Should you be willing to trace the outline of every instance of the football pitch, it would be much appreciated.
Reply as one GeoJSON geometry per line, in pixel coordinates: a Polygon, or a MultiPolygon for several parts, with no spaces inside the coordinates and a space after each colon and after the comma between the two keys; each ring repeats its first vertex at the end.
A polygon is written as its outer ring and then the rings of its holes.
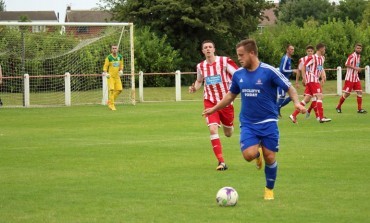
{"type": "MultiPolygon", "coordinates": [[[[281,138],[280,151],[276,156],[279,164],[274,201],[263,201],[263,193],[265,182],[263,170],[257,171],[254,164],[244,161],[239,148],[239,120],[240,100],[236,100],[235,134],[230,138],[224,137],[221,129],[220,134],[224,149],[224,155],[230,170],[219,172],[215,170],[217,163],[211,148],[208,130],[202,115],[202,101],[150,103],[139,103],[135,105],[119,105],[114,113],[103,106],[82,106],[51,108],[14,108],[0,109],[0,222],[59,222],[197,222],[324,222],[370,222],[370,181],[369,168],[370,146],[370,114],[357,114],[356,96],[352,94],[342,106],[343,114],[337,114],[335,109],[339,96],[326,96],[324,100],[325,115],[333,119],[330,123],[319,124],[314,117],[307,119],[302,115],[298,116],[298,125],[292,124],[288,117],[293,109],[292,103],[282,109],[283,118],[279,122],[281,138]],[[223,186],[233,186],[239,194],[238,204],[234,207],[218,207],[215,200],[216,192],[223,186]]],[[[365,94],[363,103],[365,109],[370,110],[370,96],[365,94]]]]}

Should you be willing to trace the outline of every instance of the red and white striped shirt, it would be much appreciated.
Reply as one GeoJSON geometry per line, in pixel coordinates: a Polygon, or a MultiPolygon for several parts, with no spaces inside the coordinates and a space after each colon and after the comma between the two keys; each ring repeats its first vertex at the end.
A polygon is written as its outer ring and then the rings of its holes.
{"type": "MultiPolygon", "coordinates": [[[[349,55],[345,64],[347,66],[361,67],[360,66],[360,57],[361,55],[355,52],[350,55],[349,55]]],[[[355,82],[359,82],[360,80],[358,75],[358,71],[349,67],[347,67],[346,75],[345,79],[346,81],[355,82]]]]}
{"type": "Polygon", "coordinates": [[[232,76],[238,68],[234,61],[227,57],[216,56],[214,63],[208,64],[206,60],[203,61],[197,65],[197,79],[204,79],[204,98],[214,103],[221,101],[224,96],[228,93],[231,83],[232,76]]]}
{"type": "Polygon", "coordinates": [[[304,65],[306,68],[306,73],[309,72],[306,75],[306,83],[319,83],[319,81],[321,74],[324,69],[324,64],[325,58],[324,56],[320,56],[316,54],[313,55],[308,57],[304,64],[304,65]]]}
{"type": "MultiPolygon", "coordinates": [[[[309,56],[305,56],[301,58],[300,57],[298,64],[298,69],[301,70],[302,70],[303,67],[309,56]]],[[[308,70],[309,70],[306,66],[306,70],[305,75],[307,81],[309,73],[308,70]]]]}

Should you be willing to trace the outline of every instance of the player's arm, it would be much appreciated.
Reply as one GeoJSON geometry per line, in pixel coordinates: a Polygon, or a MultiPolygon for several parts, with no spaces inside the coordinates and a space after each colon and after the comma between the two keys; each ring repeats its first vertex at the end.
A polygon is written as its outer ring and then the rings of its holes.
{"type": "Polygon", "coordinates": [[[306,77],[305,73],[306,75],[306,66],[304,66],[306,65],[302,66],[302,82],[303,86],[305,86],[307,82],[306,77]]]}
{"type": "Polygon", "coordinates": [[[195,82],[190,86],[189,87],[189,93],[194,93],[201,88],[204,78],[201,72],[198,69],[197,74],[197,78],[195,82]]]}
{"type": "Polygon", "coordinates": [[[189,93],[194,93],[201,88],[202,82],[204,81],[200,80],[197,79],[190,87],[189,85],[189,93]]]}
{"type": "Polygon", "coordinates": [[[107,56],[105,59],[105,61],[103,67],[103,72],[108,72],[109,64],[110,64],[107,56]]]}
{"type": "Polygon", "coordinates": [[[290,70],[285,67],[287,67],[288,57],[286,56],[283,57],[285,58],[281,61],[280,70],[281,72],[285,73],[289,73],[296,72],[296,70],[290,70]]]}
{"type": "Polygon", "coordinates": [[[359,72],[361,72],[361,68],[356,66],[355,64],[353,65],[354,58],[351,56],[353,55],[349,56],[347,60],[345,65],[347,69],[348,68],[355,70],[359,72]]]}
{"type": "Polygon", "coordinates": [[[105,61],[103,67],[103,76],[106,76],[108,79],[110,76],[108,72],[109,64],[110,64],[107,56],[105,59],[105,61]]]}
{"type": "Polygon", "coordinates": [[[221,101],[217,103],[218,104],[212,107],[213,108],[208,108],[203,111],[202,115],[205,116],[209,115],[219,110],[220,110],[228,105],[232,102],[234,101],[237,96],[236,94],[231,93],[231,91],[229,91],[221,101]]]}
{"type": "Polygon", "coordinates": [[[324,84],[326,81],[326,73],[324,69],[323,69],[321,73],[321,84],[324,84]]]}
{"type": "Polygon", "coordinates": [[[232,75],[233,75],[235,71],[239,68],[238,66],[232,59],[228,58],[227,61],[227,66],[226,68],[228,73],[232,75]]]}
{"type": "MultiPolygon", "coordinates": [[[[297,72],[296,77],[296,82],[295,80],[296,88],[300,87],[299,86],[300,72],[297,72]]],[[[299,71],[301,71],[300,69],[299,71]]],[[[302,76],[303,76],[303,75],[302,74],[302,76]]]]}
{"type": "Polygon", "coordinates": [[[122,75],[123,75],[123,71],[124,65],[123,56],[121,56],[120,65],[119,70],[119,74],[122,75]]]}
{"type": "Polygon", "coordinates": [[[305,62],[304,63],[302,67],[302,84],[305,86],[307,82],[306,77],[306,67],[312,64],[312,56],[309,56],[305,62]]]}
{"type": "Polygon", "coordinates": [[[294,104],[294,107],[297,109],[303,114],[306,112],[306,108],[302,105],[300,103],[299,99],[298,94],[295,88],[291,85],[288,89],[287,93],[288,93],[294,104]]]}

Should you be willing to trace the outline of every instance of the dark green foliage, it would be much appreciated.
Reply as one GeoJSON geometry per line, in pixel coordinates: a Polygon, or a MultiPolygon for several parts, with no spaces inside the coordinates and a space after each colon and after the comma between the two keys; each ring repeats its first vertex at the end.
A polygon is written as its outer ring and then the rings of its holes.
{"type": "Polygon", "coordinates": [[[304,22],[309,19],[314,19],[320,22],[326,22],[327,18],[332,17],[336,6],[331,5],[327,0],[288,0],[282,5],[280,5],[278,13],[278,21],[284,23],[294,23],[301,27],[302,27],[304,22]]]}
{"type": "Polygon", "coordinates": [[[362,0],[348,0],[344,1],[342,0],[338,6],[338,8],[336,11],[336,17],[344,21],[348,18],[357,24],[362,22],[364,10],[366,9],[365,4],[370,4],[366,1],[362,0]]]}
{"type": "Polygon", "coordinates": [[[167,36],[167,40],[180,54],[183,59],[181,67],[183,71],[194,71],[196,65],[202,58],[199,47],[202,41],[206,39],[212,39],[217,45],[218,52],[224,55],[230,55],[235,53],[234,47],[237,42],[256,30],[259,20],[261,16],[260,12],[271,5],[264,0],[240,0],[224,1],[174,0],[104,0],[107,6],[111,8],[115,15],[115,19],[119,21],[132,22],[138,27],[149,26],[158,37],[167,36]]]}
{"type": "Polygon", "coordinates": [[[367,1],[366,7],[363,8],[365,8],[362,17],[363,15],[363,20],[361,22],[361,27],[364,29],[368,28],[370,24],[370,0],[368,3],[367,1]]]}
{"type": "Polygon", "coordinates": [[[352,20],[356,24],[361,23],[365,17],[364,16],[364,12],[369,2],[365,0],[352,0],[340,1],[340,4],[335,4],[331,3],[327,0],[287,0],[280,3],[279,9],[275,12],[280,23],[287,23],[291,24],[294,23],[301,27],[303,26],[304,22],[312,19],[318,21],[320,25],[326,23],[330,19],[335,19],[345,21],[348,19],[352,20]]]}
{"type": "MultiPolygon", "coordinates": [[[[319,42],[323,42],[326,46],[326,55],[325,68],[336,68],[339,66],[343,67],[348,55],[354,51],[354,45],[357,41],[363,44],[363,55],[367,55],[370,51],[370,29],[363,29],[350,20],[344,22],[333,20],[319,26],[318,22],[312,21],[305,22],[302,29],[295,25],[291,25],[281,24],[265,29],[262,34],[258,33],[252,35],[253,38],[256,39],[259,46],[259,56],[262,61],[269,63],[277,67],[279,66],[280,59],[285,53],[285,47],[289,42],[295,46],[295,53],[293,56],[293,67],[296,68],[299,58],[305,55],[305,47],[310,44],[315,47],[319,42]]],[[[370,57],[362,57],[361,62],[361,66],[363,67],[370,64],[370,57]]],[[[327,72],[328,78],[331,79],[336,79],[336,72],[327,72]]]]}
{"type": "MultiPolygon", "coordinates": [[[[173,72],[180,68],[181,59],[178,51],[173,49],[169,44],[165,35],[161,39],[154,33],[150,31],[149,27],[144,27],[137,30],[135,34],[135,62],[137,71],[143,71],[144,73],[161,72],[173,72]]],[[[154,75],[152,76],[146,76],[144,79],[144,86],[147,87],[149,86],[153,87],[163,87],[174,86],[174,79],[173,75],[169,76],[162,76],[154,75]]]]}

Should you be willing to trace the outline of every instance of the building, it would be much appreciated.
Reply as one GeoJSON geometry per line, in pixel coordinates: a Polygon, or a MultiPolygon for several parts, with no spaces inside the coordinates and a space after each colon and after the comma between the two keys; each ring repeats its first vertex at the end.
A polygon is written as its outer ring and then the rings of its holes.
{"type": "MultiPolygon", "coordinates": [[[[66,10],[65,23],[100,23],[115,22],[113,21],[112,20],[113,16],[110,12],[99,10],[73,10],[72,11],[71,6],[68,6],[66,10]]],[[[69,33],[73,33],[75,36],[94,35],[103,31],[103,27],[99,26],[79,26],[77,27],[66,27],[66,32],[69,33]]]]}
{"type": "Polygon", "coordinates": [[[274,3],[275,6],[270,9],[264,10],[261,14],[267,18],[263,18],[258,25],[257,29],[262,33],[264,28],[268,26],[275,25],[277,20],[276,16],[275,15],[274,10],[278,9],[279,3],[274,3]]]}
{"type": "MultiPolygon", "coordinates": [[[[54,11],[2,11],[4,12],[0,12],[0,21],[3,22],[18,22],[24,19],[31,22],[45,22],[43,23],[52,22],[58,22],[58,17],[54,11]]],[[[45,25],[39,25],[35,26],[32,26],[32,32],[37,32],[52,31],[49,29],[53,28],[45,25]]]]}

